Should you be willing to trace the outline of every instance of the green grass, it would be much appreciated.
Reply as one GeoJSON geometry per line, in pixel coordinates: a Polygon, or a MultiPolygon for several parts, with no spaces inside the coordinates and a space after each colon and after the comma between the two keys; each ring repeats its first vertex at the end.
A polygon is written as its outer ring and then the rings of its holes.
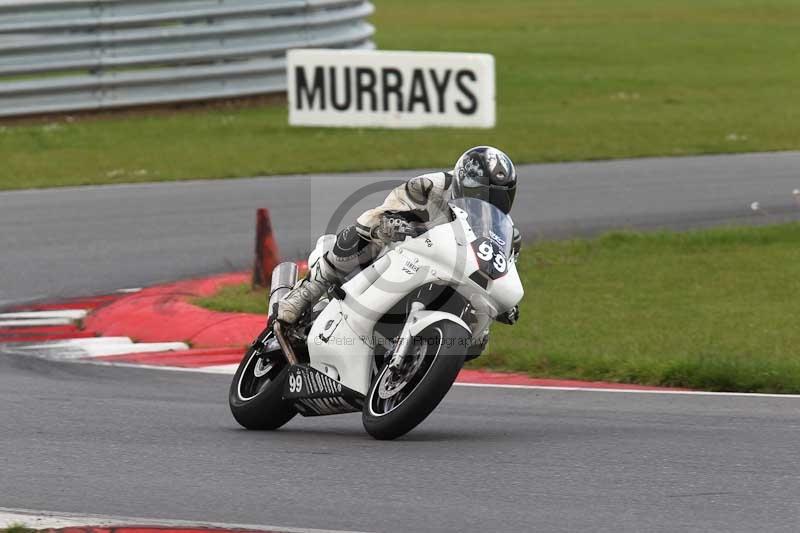
{"type": "Polygon", "coordinates": [[[522,326],[511,329],[497,325],[488,353],[479,362],[484,366],[529,372],[538,376],[565,377],[721,390],[800,392],[800,330],[796,326],[796,312],[800,298],[800,224],[761,228],[723,229],[682,233],[611,233],[597,240],[546,243],[526,250],[520,265],[527,293],[522,307],[522,326]]]}
{"type": "MultiPolygon", "coordinates": [[[[526,372],[533,376],[598,380],[719,390],[800,393],[800,330],[797,326],[797,311],[800,305],[800,223],[768,227],[715,229],[682,233],[611,233],[596,239],[542,243],[524,248],[519,266],[526,292],[521,308],[522,320],[515,326],[495,324],[487,351],[472,366],[526,372]]],[[[214,309],[265,312],[264,294],[252,294],[247,287],[232,287],[200,303],[214,309]]]]}
{"type": "Polygon", "coordinates": [[[437,130],[407,131],[288,128],[285,106],[234,107],[208,110],[27,125],[8,124],[0,128],[0,189],[86,184],[170,180],[300,172],[447,166],[468,146],[487,143],[499,145],[520,162],[800,149],[800,38],[800,4],[795,0],[642,0],[636,3],[620,0],[376,0],[377,41],[380,48],[490,52],[497,57],[499,126],[493,130],[437,130]]]}
{"type": "Polygon", "coordinates": [[[11,523],[5,527],[0,529],[0,533],[34,533],[35,530],[26,526],[25,524],[21,523],[11,523]]]}
{"type": "Polygon", "coordinates": [[[266,290],[252,290],[251,285],[249,283],[225,286],[212,296],[193,299],[192,303],[215,311],[224,312],[241,312],[259,314],[266,314],[267,310],[267,295],[266,290]]]}

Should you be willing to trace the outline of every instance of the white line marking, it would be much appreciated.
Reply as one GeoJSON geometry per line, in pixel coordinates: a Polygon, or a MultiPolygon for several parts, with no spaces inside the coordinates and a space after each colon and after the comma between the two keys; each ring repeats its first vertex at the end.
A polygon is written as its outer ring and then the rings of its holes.
{"type": "Polygon", "coordinates": [[[138,343],[127,345],[118,345],[114,344],[110,345],[90,346],[81,347],[89,357],[95,357],[141,353],[176,351],[188,350],[188,345],[181,342],[172,342],[170,343],[138,343]]]}
{"type": "Polygon", "coordinates": [[[115,522],[107,520],[95,519],[89,523],[84,520],[62,516],[58,516],[41,513],[32,512],[20,512],[6,511],[0,508],[0,528],[9,526],[13,524],[23,524],[27,527],[37,530],[48,529],[57,529],[69,527],[76,527],[89,525],[96,526],[112,526],[115,522]]]}
{"type": "Polygon", "coordinates": [[[31,349],[54,348],[67,347],[79,347],[109,345],[128,345],[133,344],[132,340],[127,337],[91,337],[89,338],[63,339],[54,341],[31,344],[26,343],[18,346],[15,348],[28,350],[31,349]]]}
{"type": "Polygon", "coordinates": [[[213,373],[229,375],[234,375],[239,365],[237,364],[228,364],[226,365],[219,365],[200,367],[194,367],[197,371],[207,373],[213,373]]]}
{"type": "MultiPolygon", "coordinates": [[[[585,388],[579,387],[571,387],[532,385],[515,385],[455,382],[453,386],[470,387],[497,388],[516,390],[532,390],[580,392],[625,393],[709,396],[727,396],[732,397],[755,398],[800,399],[800,394],[780,394],[758,393],[698,391],[662,390],[612,389],[590,387],[585,388]]],[[[208,367],[182,367],[151,365],[143,365],[131,363],[87,360],[78,362],[107,366],[114,366],[126,368],[137,368],[153,370],[222,374],[233,375],[238,365],[224,365],[208,367]]]]}
{"type": "MultiPolygon", "coordinates": [[[[228,375],[234,375],[238,364],[208,366],[204,367],[182,367],[139,364],[135,363],[85,360],[79,359],[121,354],[185,350],[189,347],[184,343],[143,343],[141,344],[73,347],[69,346],[63,347],[64,351],[60,352],[57,359],[108,366],[154,370],[187,372],[228,375]],[[71,348],[78,348],[72,353],[71,348]]],[[[542,390],[576,392],[648,394],[757,398],[800,399],[800,394],[755,393],[739,392],[623,389],[619,388],[575,387],[537,385],[522,385],[456,382],[453,386],[485,388],[497,388],[515,390],[542,390]]],[[[30,344],[23,346],[10,346],[15,350],[22,348],[30,348],[30,344]]],[[[40,348],[50,348],[46,344],[40,348]]]]}
{"type": "Polygon", "coordinates": [[[694,391],[666,390],[614,389],[616,388],[576,387],[550,386],[538,385],[519,385],[497,384],[474,383],[456,382],[454,385],[465,387],[474,387],[539,390],[573,391],[578,392],[596,392],[619,393],[650,394],[684,395],[707,396],[715,396],[771,398],[790,399],[800,399],[800,394],[782,394],[760,393],[734,392],[694,391]]]}
{"type": "Polygon", "coordinates": [[[122,341],[102,342],[95,342],[93,338],[90,342],[81,343],[76,340],[71,343],[61,343],[57,341],[53,343],[15,345],[11,344],[2,345],[6,350],[27,356],[33,354],[50,359],[61,360],[72,360],[85,358],[143,353],[181,351],[189,349],[187,344],[180,342],[150,343],[134,343],[122,341]]]}
{"type": "Polygon", "coordinates": [[[184,367],[161,365],[141,364],[116,361],[100,361],[88,358],[83,360],[77,360],[72,362],[84,363],[102,366],[109,366],[125,368],[168,371],[212,374],[233,375],[239,365],[225,365],[202,367],[184,367]]]}
{"type": "Polygon", "coordinates": [[[216,528],[236,530],[250,530],[289,533],[361,533],[354,531],[332,530],[276,526],[272,525],[232,524],[227,523],[179,520],[161,520],[133,517],[123,517],[104,515],[69,513],[57,513],[46,511],[23,509],[4,508],[0,507],[0,525],[16,522],[21,522],[30,527],[37,529],[57,528],[81,526],[123,526],[130,525],[153,526],[163,526],[181,528],[216,528]]]}
{"type": "Polygon", "coordinates": [[[123,289],[120,289],[115,292],[120,293],[124,293],[122,294],[131,293],[135,293],[139,292],[143,289],[141,288],[127,288],[123,289]]]}
{"type": "Polygon", "coordinates": [[[43,326],[50,326],[69,325],[74,323],[73,319],[65,318],[53,318],[49,319],[24,319],[4,320],[0,320],[0,327],[20,327],[43,326]]]}
{"type": "Polygon", "coordinates": [[[15,312],[9,313],[0,313],[0,320],[31,319],[46,319],[67,318],[73,320],[82,320],[87,314],[87,310],[49,310],[47,311],[15,312]]]}

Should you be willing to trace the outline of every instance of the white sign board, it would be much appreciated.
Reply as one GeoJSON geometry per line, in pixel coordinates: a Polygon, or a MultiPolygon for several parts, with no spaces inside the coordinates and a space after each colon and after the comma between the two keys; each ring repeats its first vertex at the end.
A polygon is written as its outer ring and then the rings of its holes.
{"type": "Polygon", "coordinates": [[[495,124],[495,77],[493,56],[485,54],[305,49],[289,50],[287,65],[289,113],[289,125],[304,126],[414,128],[434,126],[492,128],[495,124]]]}

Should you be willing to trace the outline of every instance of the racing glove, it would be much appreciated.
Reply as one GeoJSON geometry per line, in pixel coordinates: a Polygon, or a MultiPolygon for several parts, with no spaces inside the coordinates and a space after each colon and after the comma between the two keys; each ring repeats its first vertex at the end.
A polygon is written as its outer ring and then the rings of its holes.
{"type": "Polygon", "coordinates": [[[376,230],[376,234],[379,239],[385,242],[396,242],[403,241],[406,236],[416,236],[419,232],[419,223],[413,220],[408,220],[411,216],[405,213],[387,212],[381,215],[379,224],[376,230]]]}
{"type": "Polygon", "coordinates": [[[512,244],[512,248],[514,256],[518,258],[519,257],[522,245],[522,241],[521,234],[515,226],[513,230],[512,244]]]}
{"type": "Polygon", "coordinates": [[[505,312],[497,316],[496,320],[502,323],[506,324],[511,325],[515,324],[518,320],[520,315],[519,307],[518,305],[505,312]]]}

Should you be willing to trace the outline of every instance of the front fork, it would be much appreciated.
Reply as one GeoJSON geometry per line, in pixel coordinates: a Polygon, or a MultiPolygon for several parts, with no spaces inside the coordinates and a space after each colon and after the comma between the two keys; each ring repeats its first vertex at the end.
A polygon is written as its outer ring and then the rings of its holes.
{"type": "Polygon", "coordinates": [[[405,360],[409,352],[412,341],[412,336],[410,330],[413,323],[416,322],[416,314],[425,309],[425,305],[420,302],[416,301],[411,303],[411,310],[396,343],[393,348],[393,353],[388,365],[390,371],[397,373],[402,367],[405,360]]]}
{"type": "Polygon", "coordinates": [[[275,319],[273,326],[273,332],[287,360],[290,365],[297,365],[299,361],[290,342],[286,338],[283,331],[283,326],[281,322],[275,319]]]}

